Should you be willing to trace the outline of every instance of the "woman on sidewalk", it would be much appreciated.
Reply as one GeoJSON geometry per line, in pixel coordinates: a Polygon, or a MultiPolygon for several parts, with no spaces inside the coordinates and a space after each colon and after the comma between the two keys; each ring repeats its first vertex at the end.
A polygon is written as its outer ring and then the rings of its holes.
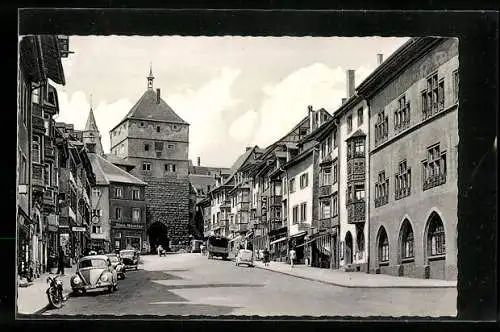
{"type": "Polygon", "coordinates": [[[270,256],[270,254],[267,248],[266,247],[263,251],[263,258],[264,264],[265,266],[269,266],[270,256]]]}
{"type": "Polygon", "coordinates": [[[294,248],[292,248],[289,253],[291,267],[293,268],[294,266],[294,261],[296,258],[296,252],[294,248]]]}

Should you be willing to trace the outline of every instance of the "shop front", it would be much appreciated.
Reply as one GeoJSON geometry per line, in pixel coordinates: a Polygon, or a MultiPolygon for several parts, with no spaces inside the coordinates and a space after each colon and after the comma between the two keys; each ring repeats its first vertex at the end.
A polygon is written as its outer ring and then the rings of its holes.
{"type": "Polygon", "coordinates": [[[117,222],[113,224],[111,232],[111,236],[113,243],[113,250],[117,251],[125,249],[135,249],[139,251],[139,252],[143,252],[143,244],[146,240],[145,228],[143,224],[129,223],[121,223],[117,222]]]}
{"type": "Polygon", "coordinates": [[[290,236],[288,240],[288,250],[295,249],[296,255],[296,264],[304,264],[305,262],[305,251],[304,249],[305,237],[307,233],[306,231],[301,231],[303,232],[300,232],[290,236]]]}
{"type": "Polygon", "coordinates": [[[270,259],[274,261],[282,262],[286,262],[288,254],[287,248],[288,250],[287,241],[287,227],[283,227],[278,229],[270,231],[269,234],[269,241],[270,259]]]}
{"type": "Polygon", "coordinates": [[[18,260],[17,264],[18,274],[21,275],[25,275],[29,268],[29,264],[32,259],[32,252],[31,241],[33,230],[33,225],[29,217],[20,209],[18,210],[17,225],[17,254],[18,260]]]}
{"type": "Polygon", "coordinates": [[[46,217],[47,223],[47,271],[52,269],[57,268],[57,256],[59,240],[59,227],[58,216],[55,214],[50,214],[46,217]]]}

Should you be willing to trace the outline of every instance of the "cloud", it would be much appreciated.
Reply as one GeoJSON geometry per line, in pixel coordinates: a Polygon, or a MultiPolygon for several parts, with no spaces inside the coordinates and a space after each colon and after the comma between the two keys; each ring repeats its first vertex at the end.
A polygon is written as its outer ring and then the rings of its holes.
{"type": "Polygon", "coordinates": [[[175,110],[177,114],[190,124],[190,157],[204,155],[204,163],[209,164],[220,164],[221,153],[205,155],[205,151],[211,151],[213,147],[221,148],[228,141],[228,126],[227,119],[223,116],[223,112],[238,105],[241,101],[232,96],[231,91],[234,83],[241,74],[241,70],[236,68],[224,67],[216,71],[215,77],[197,89],[186,87],[180,91],[165,97],[170,106],[175,110]]]}
{"type": "Polygon", "coordinates": [[[341,99],[345,93],[345,71],[338,67],[333,69],[321,63],[315,63],[297,70],[291,73],[277,84],[264,86],[263,89],[265,96],[257,110],[259,117],[259,123],[253,138],[253,143],[263,147],[267,146],[283,136],[297,124],[302,119],[307,115],[307,106],[312,105],[314,109],[324,108],[331,113],[334,108],[340,104],[341,99]]]}
{"type": "Polygon", "coordinates": [[[240,142],[247,143],[250,138],[252,138],[258,119],[258,113],[253,110],[250,110],[239,117],[232,123],[229,129],[229,134],[235,139],[240,142]]]}
{"type": "MultiPolygon", "coordinates": [[[[94,105],[94,114],[98,128],[101,134],[103,147],[105,153],[109,153],[110,149],[110,142],[109,131],[120,122],[131,108],[134,105],[126,99],[122,99],[111,103],[101,102],[96,108],[94,105]]],[[[60,113],[55,121],[73,124],[76,130],[83,130],[85,126],[89,113],[90,107],[90,103],[86,96],[81,90],[74,93],[69,97],[65,91],[58,91],[60,113]]]]}

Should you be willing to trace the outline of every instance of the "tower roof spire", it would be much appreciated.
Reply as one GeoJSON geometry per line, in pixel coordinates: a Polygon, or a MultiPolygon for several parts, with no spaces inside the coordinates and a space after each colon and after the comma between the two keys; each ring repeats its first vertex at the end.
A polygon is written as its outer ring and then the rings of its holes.
{"type": "Polygon", "coordinates": [[[152,71],[152,64],[150,61],[150,70],[148,78],[147,76],[148,86],[147,84],[148,89],[153,89],[153,83],[154,77],[152,71]]]}

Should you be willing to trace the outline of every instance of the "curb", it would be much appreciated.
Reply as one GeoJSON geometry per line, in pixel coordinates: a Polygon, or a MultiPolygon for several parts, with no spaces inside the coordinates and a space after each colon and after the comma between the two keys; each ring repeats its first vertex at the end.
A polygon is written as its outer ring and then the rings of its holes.
{"type": "Polygon", "coordinates": [[[282,274],[306,280],[318,282],[325,284],[342,287],[347,288],[362,288],[366,289],[370,288],[387,289],[389,288],[394,289],[411,289],[434,288],[458,288],[455,286],[438,286],[434,285],[424,286],[401,286],[397,285],[383,286],[379,286],[357,285],[346,285],[341,283],[337,283],[329,281],[326,281],[309,277],[301,276],[294,274],[270,269],[256,265],[254,266],[260,269],[282,274]]]}
{"type": "MultiPolygon", "coordinates": [[[[21,314],[24,315],[40,315],[47,311],[47,310],[51,309],[51,307],[50,303],[47,303],[44,307],[38,310],[31,314],[21,314]]],[[[71,292],[63,294],[64,299],[63,301],[65,302],[69,300],[73,295],[73,294],[74,293],[71,292]]],[[[63,305],[64,307],[64,304],[63,305]]]]}

